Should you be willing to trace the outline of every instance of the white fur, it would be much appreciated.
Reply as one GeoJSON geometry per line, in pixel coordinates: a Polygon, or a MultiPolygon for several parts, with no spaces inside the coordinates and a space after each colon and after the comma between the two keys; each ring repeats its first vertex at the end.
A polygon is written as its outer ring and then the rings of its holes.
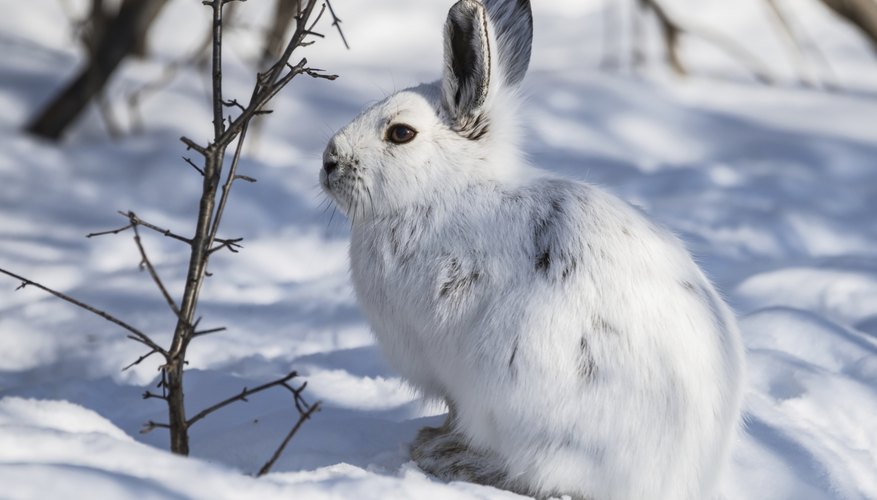
{"type": "Polygon", "coordinates": [[[357,297],[389,362],[427,397],[442,398],[455,408],[446,427],[422,433],[412,452],[423,467],[446,479],[465,478],[540,496],[563,494],[595,500],[704,500],[712,495],[739,421],[743,371],[743,351],[733,315],[676,238],[623,201],[592,186],[555,177],[527,166],[516,144],[516,92],[495,79],[483,109],[489,119],[489,133],[475,141],[456,133],[443,103],[441,81],[400,92],[362,113],[332,139],[324,157],[339,164],[331,174],[322,171],[321,184],[352,221],[351,270],[357,297]],[[399,145],[385,141],[388,126],[403,122],[419,132],[412,142],[399,145]]]}

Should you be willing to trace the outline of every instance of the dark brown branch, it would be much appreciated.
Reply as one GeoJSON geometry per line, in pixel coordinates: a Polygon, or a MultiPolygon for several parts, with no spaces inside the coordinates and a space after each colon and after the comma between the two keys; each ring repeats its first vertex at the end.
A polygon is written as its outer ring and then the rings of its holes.
{"type": "Polygon", "coordinates": [[[187,137],[184,136],[179,139],[186,145],[188,149],[194,150],[203,156],[208,156],[208,149],[202,147],[187,137]]]}
{"type": "Polygon", "coordinates": [[[125,212],[119,211],[118,213],[124,217],[128,218],[132,224],[134,224],[145,227],[163,235],[164,236],[183,242],[189,245],[192,245],[192,240],[174,233],[167,229],[155,225],[141,219],[132,211],[125,212]]]}
{"type": "Polygon", "coordinates": [[[144,427],[140,431],[141,434],[146,434],[157,428],[169,429],[172,427],[168,424],[162,423],[158,423],[153,421],[149,421],[144,424],[144,427]]]}
{"type": "Polygon", "coordinates": [[[137,224],[132,219],[132,228],[135,234],[134,239],[141,256],[141,264],[146,268],[168,305],[174,313],[176,317],[180,318],[180,310],[166,288],[148,257],[141,241],[137,224]]]}
{"type": "Polygon", "coordinates": [[[292,438],[306,421],[315,413],[321,409],[321,402],[317,401],[313,405],[309,406],[305,412],[301,413],[299,418],[292,428],[281,443],[272,456],[262,467],[257,474],[257,476],[262,476],[268,473],[279,458],[292,438]]]}
{"type": "Polygon", "coordinates": [[[135,366],[140,364],[151,356],[160,352],[154,349],[146,354],[141,356],[136,360],[123,368],[121,371],[126,371],[131,368],[135,366]]]}
{"type": "Polygon", "coordinates": [[[133,227],[133,223],[117,229],[99,232],[91,233],[87,234],[85,238],[89,238],[107,235],[115,235],[132,228],[133,227]]]}
{"type": "Polygon", "coordinates": [[[50,294],[90,312],[129,331],[135,339],[162,354],[166,354],[166,351],[152,341],[150,337],[131,325],[101,310],[75,299],[70,296],[47,287],[39,283],[33,281],[1,268],[0,272],[18,280],[22,283],[17,289],[23,288],[26,286],[33,286],[50,294]]]}
{"type": "Polygon", "coordinates": [[[198,172],[202,176],[204,176],[204,171],[194,163],[192,159],[188,157],[183,157],[183,160],[198,172]]]}
{"type": "Polygon", "coordinates": [[[167,396],[153,393],[150,391],[145,391],[142,395],[142,399],[146,400],[147,399],[156,399],[167,400],[167,396]]]}
{"type": "Polygon", "coordinates": [[[222,332],[227,330],[227,328],[225,327],[216,327],[218,328],[214,328],[200,331],[196,331],[192,334],[192,338],[211,334],[222,332]]]}
{"type": "Polygon", "coordinates": [[[349,50],[350,47],[345,36],[341,27],[341,20],[337,16],[329,0],[325,0],[325,3],[328,7],[331,16],[333,20],[332,24],[337,30],[344,44],[345,48],[349,50]]]}
{"type": "Polygon", "coordinates": [[[213,19],[212,38],[213,42],[212,57],[212,69],[213,113],[214,137],[218,138],[224,130],[224,123],[222,89],[222,18],[224,1],[220,3],[215,1],[213,3],[213,19]]]}
{"type": "MultiPolygon", "coordinates": [[[[226,180],[222,188],[222,193],[220,199],[208,237],[208,248],[212,247],[225,209],[232,185],[235,179],[238,166],[249,125],[249,119],[243,126],[238,137],[235,150],[226,180]]],[[[258,95],[258,85],[254,88],[252,100],[258,95]]],[[[230,245],[228,250],[235,251],[230,245]]],[[[212,249],[211,253],[217,249],[212,249]]]]}
{"type": "Polygon", "coordinates": [[[245,110],[244,106],[241,104],[235,99],[230,99],[232,100],[223,101],[223,105],[227,107],[235,107],[243,111],[245,110]]]}
{"type": "Polygon", "coordinates": [[[226,248],[233,253],[238,253],[240,248],[243,246],[239,244],[244,239],[240,238],[236,239],[224,240],[217,239],[216,241],[220,243],[219,245],[215,246],[209,250],[210,255],[211,254],[226,248]]]}
{"type": "Polygon", "coordinates": [[[237,401],[246,401],[247,397],[275,386],[285,386],[288,381],[298,376],[297,372],[294,371],[281,378],[261,385],[252,389],[245,388],[238,394],[213,405],[203,410],[186,421],[186,426],[190,427],[208,415],[228,405],[237,401]]]}

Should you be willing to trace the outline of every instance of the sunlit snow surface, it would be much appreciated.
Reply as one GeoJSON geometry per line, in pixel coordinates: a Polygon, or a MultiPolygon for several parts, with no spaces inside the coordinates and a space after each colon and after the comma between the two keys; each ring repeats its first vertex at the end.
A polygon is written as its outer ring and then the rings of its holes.
{"type": "MultiPolygon", "coordinates": [[[[541,167],[604,186],[643,208],[678,233],[738,312],[749,355],[748,417],[722,492],[727,499],[877,499],[877,61],[851,31],[835,22],[815,1],[783,1],[798,27],[820,43],[843,90],[831,93],[798,85],[787,42],[774,30],[762,1],[676,0],[667,3],[683,18],[735,35],[782,79],[776,88],[756,84],[735,61],[698,40],[685,40],[682,52],[694,75],[679,82],[657,63],[658,49],[641,73],[598,70],[604,43],[602,3],[567,0],[535,3],[536,42],[530,74],[525,81],[525,150],[541,167]]],[[[316,184],[320,153],[328,136],[367,103],[439,73],[441,24],[450,1],[335,0],[353,50],[346,52],[331,31],[306,53],[312,64],[343,76],[335,83],[297,79],[279,98],[241,169],[259,183],[236,185],[222,235],[246,238],[239,255],[216,254],[201,306],[205,326],[227,326],[229,331],[200,339],[191,348],[187,391],[189,412],[296,368],[309,379],[309,398],[322,400],[325,409],[306,425],[268,477],[251,479],[292,424],[296,412],[284,391],[267,392],[213,415],[192,429],[192,460],[170,455],[163,432],[138,433],[143,421],[164,419],[160,402],[139,399],[155,382],[157,359],[121,373],[120,369],[144,352],[117,328],[30,288],[14,293],[15,281],[0,280],[0,495],[4,498],[61,498],[80,490],[95,498],[512,498],[511,493],[464,483],[442,484],[422,474],[406,459],[405,446],[421,425],[438,423],[442,408],[422,404],[384,363],[355,304],[346,268],[347,223],[325,206],[316,184]]],[[[205,142],[211,129],[205,76],[189,70],[142,104],[143,132],[112,141],[93,110],[60,148],[20,135],[19,126],[76,69],[79,57],[62,5],[83,13],[83,2],[1,2],[0,46],[0,265],[62,290],[124,318],[165,343],[174,320],[146,274],[137,270],[138,254],[129,234],[85,240],[86,233],[124,225],[116,210],[132,210],[145,219],[185,234],[192,231],[200,178],[181,159],[180,134],[205,142]]],[[[209,13],[199,2],[175,0],[162,16],[152,39],[154,59],[127,63],[107,93],[118,122],[130,123],[125,98],[134,89],[160,76],[166,63],[189,53],[206,31],[209,13]]],[[[266,1],[240,4],[239,28],[227,32],[226,96],[248,96],[257,44],[251,27],[265,22],[266,1]]],[[[148,234],[145,246],[172,290],[181,290],[187,249],[167,238],[148,234]]],[[[811,78],[825,71],[810,57],[802,71],[811,78]]],[[[616,15],[628,8],[628,1],[617,1],[616,15]]],[[[625,41],[615,55],[628,58],[625,41]]]]}

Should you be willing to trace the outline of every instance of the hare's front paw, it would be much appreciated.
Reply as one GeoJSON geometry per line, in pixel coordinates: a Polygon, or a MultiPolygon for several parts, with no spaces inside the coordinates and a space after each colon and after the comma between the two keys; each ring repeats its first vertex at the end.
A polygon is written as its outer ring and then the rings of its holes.
{"type": "Polygon", "coordinates": [[[410,452],[412,458],[422,470],[439,478],[446,481],[465,481],[504,488],[508,488],[506,475],[499,461],[490,454],[472,449],[468,446],[464,437],[458,433],[452,431],[446,426],[440,427],[426,427],[421,429],[411,447],[410,452]]]}

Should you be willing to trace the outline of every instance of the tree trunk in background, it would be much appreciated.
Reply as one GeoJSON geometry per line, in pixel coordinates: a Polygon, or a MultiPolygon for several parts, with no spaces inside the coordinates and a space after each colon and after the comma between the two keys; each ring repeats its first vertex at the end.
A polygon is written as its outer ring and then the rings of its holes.
{"type": "Polygon", "coordinates": [[[103,33],[95,33],[100,37],[94,41],[93,49],[85,66],[68,84],[26,127],[27,132],[47,139],[58,140],[67,128],[79,117],[90,101],[102,91],[112,74],[127,55],[131,54],[168,0],[125,0],[114,18],[106,23],[103,33]]]}
{"type": "Polygon", "coordinates": [[[877,1],[873,0],[822,0],[822,2],[836,14],[855,26],[869,41],[874,51],[877,52],[877,1]]]}
{"type": "Polygon", "coordinates": [[[264,46],[260,62],[260,70],[265,70],[264,66],[269,62],[274,60],[283,52],[286,42],[285,34],[293,24],[296,15],[300,12],[301,5],[301,0],[276,0],[275,5],[275,10],[270,29],[265,37],[264,46]]]}

